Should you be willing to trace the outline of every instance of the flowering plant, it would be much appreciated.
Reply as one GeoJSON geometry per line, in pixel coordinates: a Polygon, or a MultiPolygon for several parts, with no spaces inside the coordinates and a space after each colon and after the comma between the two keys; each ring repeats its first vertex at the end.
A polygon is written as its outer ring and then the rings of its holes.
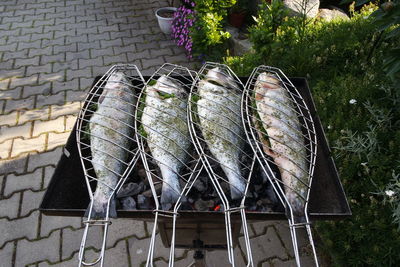
{"type": "Polygon", "coordinates": [[[183,0],[183,5],[178,8],[174,15],[174,19],[172,23],[172,36],[178,46],[183,46],[186,50],[188,58],[192,58],[192,50],[193,42],[190,33],[190,29],[194,24],[195,20],[194,11],[192,9],[195,5],[194,1],[190,0],[183,0]]]}

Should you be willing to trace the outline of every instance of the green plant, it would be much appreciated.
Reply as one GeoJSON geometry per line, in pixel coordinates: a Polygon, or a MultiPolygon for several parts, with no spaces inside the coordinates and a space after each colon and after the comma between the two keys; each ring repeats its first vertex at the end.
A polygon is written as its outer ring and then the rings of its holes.
{"type": "Polygon", "coordinates": [[[227,14],[227,9],[233,6],[236,2],[236,0],[223,0],[219,1],[209,0],[198,0],[194,8],[196,19],[191,31],[191,36],[193,44],[193,55],[201,59],[220,59],[225,48],[225,42],[230,36],[229,32],[224,31],[223,28],[227,14]]]}
{"type": "Polygon", "coordinates": [[[277,27],[264,28],[258,25],[257,30],[272,33],[273,38],[266,43],[268,54],[263,50],[261,42],[254,52],[240,57],[227,57],[223,60],[240,76],[249,75],[254,67],[264,64],[280,68],[290,77],[307,77],[320,118],[325,129],[340,176],[353,213],[352,217],[341,221],[325,222],[316,222],[316,228],[323,241],[323,250],[331,254],[334,266],[397,266],[400,261],[400,233],[397,228],[397,205],[382,194],[376,194],[377,187],[383,192],[390,190],[397,192],[392,186],[397,184],[393,177],[393,169],[398,175],[398,169],[400,154],[400,93],[396,86],[386,75],[384,68],[387,52],[397,47],[397,41],[385,38],[386,31],[382,34],[371,15],[378,7],[374,5],[365,5],[360,11],[354,11],[349,21],[334,21],[330,22],[316,21],[305,24],[302,38],[298,31],[295,18],[284,18],[277,27]]]}

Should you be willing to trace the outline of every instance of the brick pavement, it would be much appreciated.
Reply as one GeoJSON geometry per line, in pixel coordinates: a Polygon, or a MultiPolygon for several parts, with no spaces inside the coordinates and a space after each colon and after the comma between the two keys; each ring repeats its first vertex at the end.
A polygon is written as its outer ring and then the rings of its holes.
{"type": "MultiPolygon", "coordinates": [[[[48,0],[2,0],[0,22],[0,262],[0,267],[45,266],[75,266],[83,226],[80,218],[46,216],[39,213],[38,207],[75,120],[83,98],[95,76],[103,74],[112,64],[129,62],[137,65],[144,75],[149,75],[159,66],[166,61],[196,68],[196,62],[188,62],[182,49],[176,47],[168,37],[161,33],[153,14],[156,8],[166,5],[166,1],[144,0],[70,0],[66,1],[48,0]]],[[[150,227],[147,223],[118,219],[110,229],[106,266],[140,266],[145,261],[150,227]]],[[[255,260],[258,266],[287,266],[294,265],[287,228],[278,223],[257,223],[250,227],[255,260]]],[[[215,251],[207,254],[207,260],[210,266],[228,266],[225,252],[215,251]]],[[[157,238],[156,266],[165,266],[169,254],[157,238]]],[[[177,250],[177,266],[185,266],[191,262],[193,252],[177,250]]],[[[235,251],[237,262],[243,264],[244,247],[242,239],[235,251]]],[[[93,249],[98,248],[99,236],[87,244],[93,249]]]]}

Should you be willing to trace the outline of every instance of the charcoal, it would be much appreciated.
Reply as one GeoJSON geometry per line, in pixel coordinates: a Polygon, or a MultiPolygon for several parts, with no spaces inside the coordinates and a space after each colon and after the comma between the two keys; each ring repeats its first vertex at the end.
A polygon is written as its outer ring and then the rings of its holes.
{"type": "Polygon", "coordinates": [[[130,183],[123,185],[117,194],[117,198],[123,198],[131,196],[135,196],[144,191],[145,187],[144,183],[143,182],[137,183],[130,182],[130,183]]]}
{"type": "Polygon", "coordinates": [[[136,202],[133,198],[129,196],[130,197],[125,197],[121,199],[121,203],[123,211],[124,210],[136,210],[136,202]]]}
{"type": "MultiPolygon", "coordinates": [[[[162,188],[162,183],[156,183],[158,184],[154,184],[155,190],[158,196],[161,192],[162,188]]],[[[153,195],[152,190],[150,189],[147,190],[142,193],[142,195],[148,198],[151,198],[153,195]]]]}
{"type": "Polygon", "coordinates": [[[137,205],[139,209],[144,210],[150,210],[151,206],[150,201],[150,199],[145,196],[141,194],[140,193],[137,197],[137,205]]]}
{"type": "Polygon", "coordinates": [[[212,200],[205,201],[200,198],[194,203],[194,208],[199,211],[207,211],[211,208],[214,207],[214,201],[212,200]]]}
{"type": "Polygon", "coordinates": [[[206,191],[207,189],[207,183],[205,183],[203,179],[200,179],[200,176],[195,182],[193,185],[193,187],[197,189],[198,191],[202,193],[206,191]]]}

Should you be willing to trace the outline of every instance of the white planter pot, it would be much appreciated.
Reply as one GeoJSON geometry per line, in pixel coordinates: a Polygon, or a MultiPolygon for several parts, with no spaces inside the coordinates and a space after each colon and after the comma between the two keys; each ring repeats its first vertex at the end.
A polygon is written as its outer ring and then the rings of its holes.
{"type": "Polygon", "coordinates": [[[172,25],[173,17],[169,18],[162,17],[158,14],[162,14],[162,12],[166,11],[170,11],[174,12],[178,9],[174,7],[164,7],[156,10],[155,14],[158,20],[159,25],[162,32],[166,34],[171,34],[172,30],[172,25]]]}

